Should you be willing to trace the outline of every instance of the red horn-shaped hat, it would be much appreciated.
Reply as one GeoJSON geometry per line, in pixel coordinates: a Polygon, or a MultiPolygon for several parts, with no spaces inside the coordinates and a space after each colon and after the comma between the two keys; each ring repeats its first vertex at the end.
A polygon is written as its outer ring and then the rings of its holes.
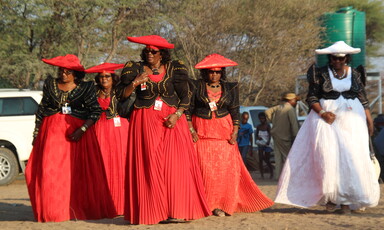
{"type": "Polygon", "coordinates": [[[49,59],[42,59],[42,61],[46,63],[51,65],[60,67],[72,70],[79,71],[84,71],[84,67],[81,64],[79,58],[75,55],[72,54],[68,54],[64,56],[59,56],[49,59]]]}
{"type": "Polygon", "coordinates": [[[198,69],[204,69],[219,68],[233,66],[239,65],[237,63],[221,55],[215,53],[207,56],[201,61],[195,65],[195,68],[198,69]]]}
{"type": "Polygon", "coordinates": [[[149,36],[133,37],[127,37],[128,40],[135,43],[143,44],[149,46],[154,46],[160,49],[172,49],[174,48],[174,44],[169,43],[166,39],[160,36],[156,35],[147,35],[149,36]]]}
{"type": "Polygon", "coordinates": [[[124,67],[124,64],[108,63],[102,63],[104,64],[97,65],[89,68],[84,71],[87,73],[104,73],[102,72],[111,73],[115,73],[116,68],[117,69],[120,69],[124,67]]]}

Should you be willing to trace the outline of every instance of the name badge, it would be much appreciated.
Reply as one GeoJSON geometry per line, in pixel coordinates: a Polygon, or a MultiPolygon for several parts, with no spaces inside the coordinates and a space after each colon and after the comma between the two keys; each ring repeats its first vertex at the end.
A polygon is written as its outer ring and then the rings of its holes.
{"type": "Polygon", "coordinates": [[[161,111],[163,103],[161,100],[157,100],[155,101],[154,110],[156,110],[161,111]]]}
{"type": "Polygon", "coordinates": [[[67,105],[69,104],[67,103],[66,102],[64,106],[62,106],[62,113],[65,114],[71,114],[71,107],[67,105]]]}
{"type": "Polygon", "coordinates": [[[120,117],[115,117],[113,118],[114,122],[114,126],[117,127],[121,127],[121,122],[120,117]]]}
{"type": "Polygon", "coordinates": [[[147,87],[146,83],[142,83],[141,86],[141,91],[143,91],[147,89],[147,87]]]}
{"type": "Polygon", "coordinates": [[[217,110],[217,106],[215,101],[213,101],[209,103],[209,108],[210,106],[211,111],[216,111],[217,110]]]}

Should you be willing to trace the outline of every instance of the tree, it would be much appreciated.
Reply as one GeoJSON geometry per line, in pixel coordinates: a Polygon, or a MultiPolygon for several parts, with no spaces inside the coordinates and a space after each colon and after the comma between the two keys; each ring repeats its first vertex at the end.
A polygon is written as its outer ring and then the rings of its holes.
{"type": "Polygon", "coordinates": [[[0,42],[0,78],[8,79],[16,87],[32,87],[48,73],[54,74],[56,69],[42,63],[40,59],[71,53],[78,55],[84,66],[89,67],[106,61],[120,63],[130,60],[138,60],[143,46],[127,42],[126,36],[140,36],[157,33],[176,45],[173,51],[174,58],[183,60],[189,69],[192,78],[199,78],[199,71],[192,67],[207,55],[213,53],[218,53],[238,62],[239,66],[228,68],[227,72],[229,80],[239,82],[241,89],[241,104],[246,105],[262,104],[268,106],[275,104],[279,101],[281,94],[287,91],[293,91],[296,76],[303,73],[314,60],[314,51],[322,42],[319,35],[323,29],[318,19],[323,14],[350,5],[367,13],[367,38],[369,55],[373,54],[372,50],[384,40],[383,4],[378,0],[285,0],[191,0],[187,1],[179,0],[168,1],[154,0],[69,0],[65,1],[51,0],[2,0],[0,11],[0,31],[3,36],[0,42]]]}
{"type": "Polygon", "coordinates": [[[11,79],[12,84],[16,87],[23,88],[33,87],[48,72],[52,73],[54,69],[41,62],[40,58],[48,58],[69,53],[76,54],[82,61],[83,65],[88,66],[115,59],[119,60],[126,59],[118,56],[123,54],[120,49],[125,51],[122,41],[128,33],[133,33],[148,29],[144,24],[149,17],[144,18],[150,8],[146,7],[147,1],[132,0],[128,1],[101,0],[93,1],[70,0],[66,1],[46,0],[20,0],[16,1],[9,0],[1,2],[0,31],[5,35],[0,44],[0,57],[3,61],[0,66],[0,78],[11,79]]]}
{"type": "Polygon", "coordinates": [[[238,62],[240,66],[233,68],[229,68],[230,79],[239,81],[242,89],[241,98],[242,105],[258,104],[262,103],[270,105],[278,100],[281,92],[292,89],[295,77],[305,69],[314,56],[313,50],[321,43],[319,36],[321,29],[316,18],[330,8],[314,0],[307,1],[295,0],[285,1],[283,5],[279,0],[264,1],[260,0],[213,0],[203,1],[195,0],[193,1],[173,1],[169,3],[164,3],[162,10],[166,23],[163,29],[170,35],[173,42],[180,48],[176,53],[185,59],[187,64],[191,69],[192,76],[196,78],[198,74],[192,67],[206,55],[214,52],[221,54],[238,62]],[[181,11],[185,14],[177,13],[181,11]]]}

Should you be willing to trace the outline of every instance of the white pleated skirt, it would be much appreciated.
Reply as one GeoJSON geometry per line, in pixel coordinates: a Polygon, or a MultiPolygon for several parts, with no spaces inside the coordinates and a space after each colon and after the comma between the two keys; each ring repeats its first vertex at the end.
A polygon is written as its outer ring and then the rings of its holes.
{"type": "Polygon", "coordinates": [[[321,106],[326,111],[330,111],[336,114],[336,121],[331,125],[327,124],[317,113],[312,110],[300,130],[291,149],[280,177],[275,202],[304,207],[308,207],[325,204],[330,201],[336,204],[350,205],[352,209],[377,206],[379,200],[380,192],[378,181],[369,153],[369,138],[364,108],[358,99],[346,99],[341,96],[335,100],[320,100],[321,106]]]}

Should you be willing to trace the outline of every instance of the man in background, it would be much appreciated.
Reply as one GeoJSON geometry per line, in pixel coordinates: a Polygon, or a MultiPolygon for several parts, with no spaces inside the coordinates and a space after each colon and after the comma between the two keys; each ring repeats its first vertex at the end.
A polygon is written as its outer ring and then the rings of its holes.
{"type": "Polygon", "coordinates": [[[285,161],[299,129],[295,108],[297,103],[300,99],[296,94],[292,93],[286,93],[282,98],[282,103],[276,106],[270,108],[265,111],[266,116],[268,120],[272,123],[271,133],[274,143],[275,169],[275,179],[278,179],[282,170],[285,161]]]}

